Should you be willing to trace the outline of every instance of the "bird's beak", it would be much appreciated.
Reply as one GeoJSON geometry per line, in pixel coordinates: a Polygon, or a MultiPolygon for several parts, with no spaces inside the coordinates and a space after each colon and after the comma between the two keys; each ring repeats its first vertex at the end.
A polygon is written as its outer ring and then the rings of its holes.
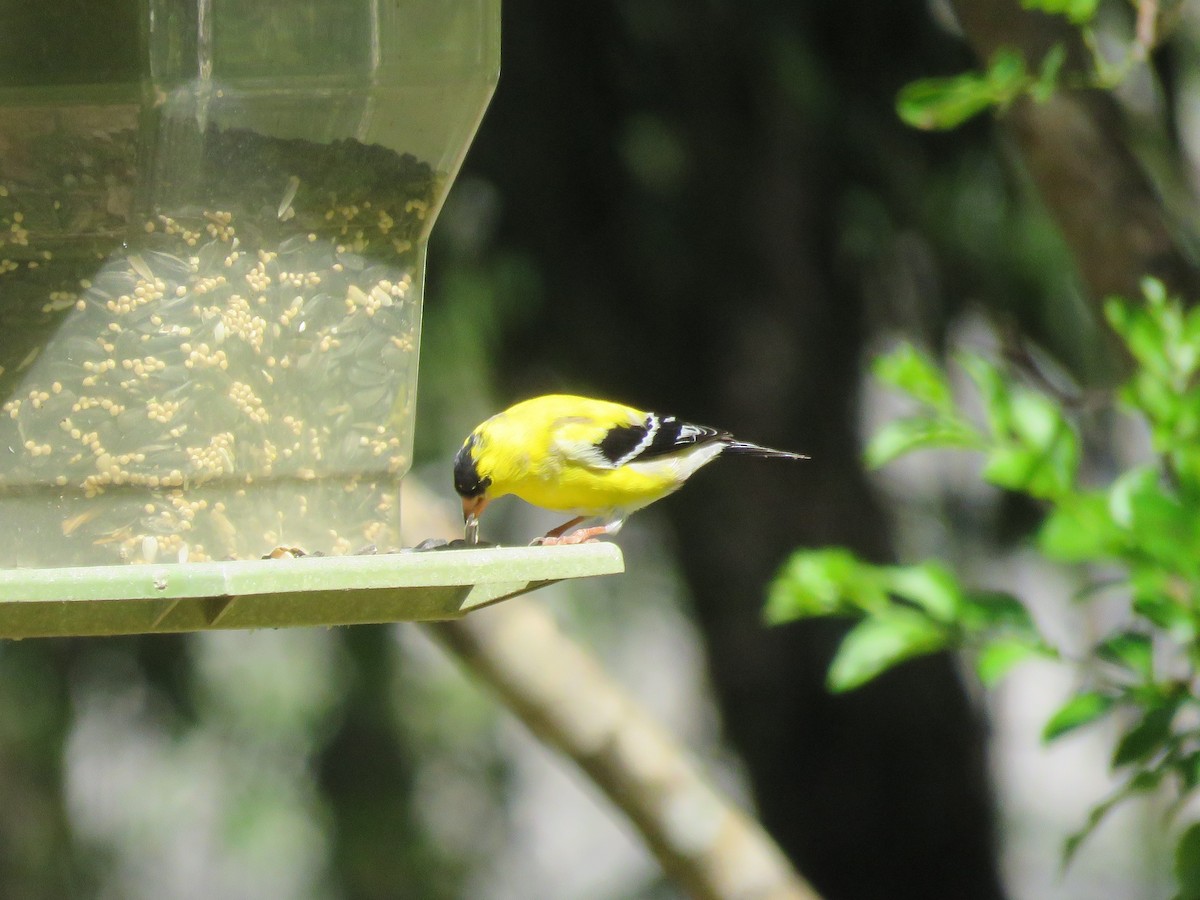
{"type": "Polygon", "coordinates": [[[462,497],[463,518],[465,523],[472,518],[478,519],[490,500],[483,495],[473,497],[462,497]]]}
{"type": "Polygon", "coordinates": [[[463,514],[465,526],[464,539],[467,545],[474,546],[479,543],[479,532],[478,519],[489,500],[484,496],[462,499],[463,514]]]}

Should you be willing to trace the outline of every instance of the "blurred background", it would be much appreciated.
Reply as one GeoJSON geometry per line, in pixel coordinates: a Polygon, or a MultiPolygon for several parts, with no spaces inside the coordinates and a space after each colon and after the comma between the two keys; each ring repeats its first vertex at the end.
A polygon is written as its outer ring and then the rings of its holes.
{"type": "MultiPolygon", "coordinates": [[[[980,486],[969,464],[922,458],[869,478],[858,460],[862,437],[893,411],[863,374],[871,356],[902,336],[932,349],[994,340],[988,322],[1030,335],[1080,380],[1098,380],[1113,369],[1089,302],[1095,290],[1049,213],[1010,131],[986,116],[950,133],[918,133],[895,116],[895,93],[912,78],[961,72],[975,62],[947,4],[935,1],[687,3],[670,0],[563,5],[506,0],[501,84],[431,239],[413,479],[454,510],[448,461],[476,422],[517,399],[552,390],[600,395],[721,427],[754,441],[811,454],[802,467],[731,460],[703,472],[686,491],[637,516],[621,535],[628,575],[545,590],[514,602],[541,604],[700,757],[726,789],[753,810],[824,898],[1167,898],[1166,849],[1153,800],[1115,814],[1062,873],[1060,843],[1108,786],[1103,746],[1084,734],[1041,749],[1039,726],[1071,688],[1070,676],[1052,668],[1026,668],[986,699],[954,658],[920,659],[845,697],[826,693],[824,673],[842,629],[826,621],[770,629],[762,623],[763,588],[793,547],[846,545],[873,559],[943,557],[979,581],[1035,598],[1068,634],[1088,627],[1064,607],[1072,576],[1043,566],[1022,548],[1036,513],[980,486]]],[[[662,898],[678,896],[629,829],[575,771],[547,752],[414,625],[6,644],[0,648],[0,896],[27,898],[662,898]]],[[[1121,87],[1130,144],[1154,175],[1174,215],[1191,216],[1200,146],[1200,15],[1181,3],[1169,41],[1121,87]]],[[[508,500],[489,510],[484,537],[522,544],[555,522],[508,500]]],[[[1116,35],[1132,29],[1132,10],[1114,3],[1109,24],[1116,35]]]]}

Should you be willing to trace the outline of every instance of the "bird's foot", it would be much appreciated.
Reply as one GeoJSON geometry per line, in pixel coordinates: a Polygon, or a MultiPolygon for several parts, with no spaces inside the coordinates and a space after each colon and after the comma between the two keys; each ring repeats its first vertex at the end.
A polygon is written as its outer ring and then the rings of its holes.
{"type": "Polygon", "coordinates": [[[530,546],[544,546],[567,545],[596,542],[596,538],[600,535],[608,533],[607,526],[597,526],[578,530],[565,535],[556,535],[552,533],[535,539],[530,546]]]}
{"type": "Polygon", "coordinates": [[[309,555],[306,551],[298,547],[286,547],[281,545],[274,548],[266,554],[264,554],[260,559],[288,559],[301,558],[309,555]]]}

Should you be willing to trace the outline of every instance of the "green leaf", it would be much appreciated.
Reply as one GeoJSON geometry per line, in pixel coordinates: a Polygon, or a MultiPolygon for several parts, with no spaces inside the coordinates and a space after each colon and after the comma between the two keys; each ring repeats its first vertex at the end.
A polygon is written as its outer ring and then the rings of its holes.
{"type": "Polygon", "coordinates": [[[934,619],[948,623],[956,620],[962,608],[964,593],[955,576],[938,562],[928,561],[917,565],[890,567],[883,570],[886,588],[892,593],[917,605],[934,619]]]}
{"type": "Polygon", "coordinates": [[[884,384],[908,394],[918,401],[943,413],[953,413],[952,394],[944,373],[936,363],[909,343],[904,343],[889,353],[879,357],[872,363],[872,373],[884,384]]]}
{"type": "Polygon", "coordinates": [[[1063,857],[1064,868],[1069,865],[1078,849],[1114,807],[1120,802],[1136,793],[1146,792],[1155,789],[1162,780],[1164,770],[1140,770],[1125,784],[1120,787],[1107,798],[1092,808],[1083,827],[1068,838],[1064,844],[1063,857]]]}
{"type": "Polygon", "coordinates": [[[1070,431],[1069,426],[1056,403],[1044,395],[1025,390],[1018,390],[1013,393],[1011,407],[1013,431],[1023,444],[1034,449],[1049,452],[1062,437],[1064,431],[1070,431]]]}
{"type": "Polygon", "coordinates": [[[1113,329],[1121,338],[1135,359],[1154,373],[1165,374],[1164,354],[1165,336],[1162,326],[1156,319],[1153,305],[1136,306],[1118,298],[1110,298],[1105,305],[1106,318],[1113,329]]]}
{"type": "Polygon", "coordinates": [[[975,383],[980,392],[988,425],[994,438],[1003,439],[1011,433],[1012,424],[1010,390],[1007,380],[998,368],[990,362],[974,354],[962,354],[959,358],[960,363],[975,383]]]}
{"type": "MultiPolygon", "coordinates": [[[[1169,457],[1171,468],[1178,484],[1181,495],[1192,497],[1200,496],[1200,436],[1190,439],[1187,446],[1181,447],[1171,452],[1169,457]]],[[[1196,399],[1200,402],[1200,394],[1196,399]]]]}
{"type": "Polygon", "coordinates": [[[982,473],[985,480],[994,485],[1010,490],[1022,492],[1039,499],[1057,499],[1068,489],[1064,482],[1068,474],[1055,468],[1052,458],[1042,451],[1008,443],[994,447],[988,454],[982,473]]]}
{"type": "MultiPolygon", "coordinates": [[[[1182,339],[1190,345],[1200,347],[1200,309],[1193,307],[1187,312],[1184,325],[1184,331],[1182,339]]],[[[1161,282],[1154,282],[1161,288],[1162,286],[1161,282]]]]}
{"type": "Polygon", "coordinates": [[[887,669],[906,659],[940,650],[946,645],[948,635],[944,628],[917,611],[896,607],[859,622],[844,638],[829,669],[828,682],[831,689],[840,692],[857,688],[887,669]]]}
{"type": "Polygon", "coordinates": [[[1175,850],[1174,872],[1178,887],[1180,900],[1195,900],[1200,897],[1200,823],[1194,823],[1187,828],[1180,837],[1175,850]]]}
{"type": "Polygon", "coordinates": [[[1105,318],[1112,329],[1124,339],[1129,325],[1129,320],[1136,315],[1136,310],[1130,303],[1120,296],[1110,296],[1105,299],[1103,306],[1105,318]]]}
{"type": "Polygon", "coordinates": [[[1168,301],[1168,293],[1165,284],[1159,279],[1149,276],[1141,279],[1140,286],[1145,300],[1150,307],[1158,309],[1165,307],[1168,301]]]}
{"type": "Polygon", "coordinates": [[[1200,751],[1193,751],[1180,758],[1175,765],[1174,769],[1180,778],[1185,791],[1189,792],[1195,789],[1200,782],[1200,751]]]}
{"type": "Polygon", "coordinates": [[[1089,815],[1087,822],[1082,828],[1068,836],[1064,843],[1062,853],[1064,870],[1069,865],[1082,845],[1100,823],[1105,815],[1111,807],[1095,807],[1089,815]]]}
{"type": "Polygon", "coordinates": [[[1013,391],[1011,401],[1012,430],[1019,444],[1031,453],[1030,459],[1036,461],[1027,474],[1027,481],[1019,487],[1036,496],[1053,498],[1066,493],[1073,486],[1077,473],[1080,454],[1077,435],[1054,401],[1043,395],[1024,390],[1013,391]]]}
{"type": "Polygon", "coordinates": [[[766,617],[769,622],[776,624],[801,618],[837,614],[847,614],[863,609],[887,607],[888,599],[876,567],[860,561],[848,550],[837,548],[799,551],[792,555],[768,590],[766,617]]]}
{"type": "Polygon", "coordinates": [[[1165,484],[1156,467],[1144,466],[1129,470],[1117,479],[1109,489],[1108,500],[1109,512],[1114,523],[1121,528],[1124,542],[1128,545],[1127,558],[1145,563],[1152,563],[1164,572],[1172,573],[1184,582],[1200,580],[1200,517],[1165,484]]]}
{"type": "Polygon", "coordinates": [[[1068,0],[1068,16],[1073,23],[1078,24],[1084,24],[1091,21],[1095,15],[1099,4],[1099,0],[1068,0]]]}
{"type": "Polygon", "coordinates": [[[1098,0],[1021,0],[1021,4],[1024,8],[1067,17],[1073,24],[1082,25],[1091,21],[1095,16],[1098,5],[1098,0]]]}
{"type": "Polygon", "coordinates": [[[884,425],[871,439],[864,454],[866,463],[871,469],[879,468],[901,456],[918,449],[955,447],[974,448],[981,446],[981,437],[966,423],[953,420],[913,417],[894,420],[884,425]]]}
{"type": "Polygon", "coordinates": [[[986,481],[997,486],[1016,491],[1022,490],[1031,480],[1039,464],[1039,455],[1025,448],[1012,444],[1004,444],[995,447],[989,452],[981,474],[986,481]]]}
{"type": "Polygon", "coordinates": [[[1048,558],[1065,562],[1094,562],[1115,554],[1120,547],[1121,535],[1110,514],[1108,497],[1102,493],[1074,493],[1063,497],[1046,518],[1037,535],[1038,547],[1048,558]]]}
{"type": "Polygon", "coordinates": [[[1095,655],[1103,661],[1120,666],[1135,674],[1144,682],[1153,679],[1153,643],[1150,635],[1126,631],[1109,636],[1095,648],[1095,655]]]}
{"type": "Polygon", "coordinates": [[[1164,452],[1170,447],[1174,424],[1181,401],[1181,395],[1170,383],[1170,376],[1166,369],[1166,362],[1160,355],[1153,363],[1141,362],[1142,369],[1134,372],[1133,377],[1119,390],[1119,397],[1126,404],[1145,417],[1150,427],[1152,440],[1156,452],[1164,452]],[[1150,371],[1153,366],[1160,368],[1161,372],[1150,371]]]}
{"type": "Polygon", "coordinates": [[[1042,741],[1048,743],[1067,733],[1101,718],[1113,708],[1115,702],[1112,696],[1093,691],[1081,691],[1069,700],[1053,714],[1043,729],[1042,741]]]}
{"type": "Polygon", "coordinates": [[[992,92],[994,101],[1000,105],[1007,105],[1028,87],[1029,79],[1024,58],[1020,52],[1010,48],[1000,48],[991,57],[986,74],[988,84],[992,92]]]}
{"type": "Polygon", "coordinates": [[[1033,641],[1040,638],[1035,624],[1026,607],[1013,595],[997,591],[976,591],[968,592],[965,598],[964,608],[959,623],[969,631],[974,632],[1001,629],[1016,630],[1033,641]]]}
{"type": "Polygon", "coordinates": [[[1066,58],[1066,51],[1062,43],[1056,43],[1047,53],[1043,59],[1037,78],[1030,87],[1030,93],[1038,103],[1043,103],[1050,99],[1058,87],[1060,73],[1066,58]]]}
{"type": "Polygon", "coordinates": [[[1141,720],[1124,734],[1118,744],[1113,756],[1112,767],[1117,768],[1145,760],[1164,748],[1171,734],[1171,728],[1178,705],[1176,701],[1167,701],[1146,711],[1141,720]]]}
{"type": "Polygon", "coordinates": [[[1145,498],[1158,489],[1159,474],[1154,466],[1142,466],[1125,471],[1110,487],[1108,497],[1108,507],[1111,518],[1116,524],[1126,529],[1134,528],[1135,500],[1145,498]]]}
{"type": "Polygon", "coordinates": [[[1010,670],[1020,663],[1043,652],[1040,648],[1024,640],[1008,638],[1000,638],[988,642],[979,653],[975,661],[975,669],[980,679],[987,688],[995,687],[1010,670]]]}
{"type": "Polygon", "coordinates": [[[944,78],[928,78],[911,82],[902,88],[897,99],[897,111],[901,119],[911,126],[927,130],[953,128],[992,106],[1005,107],[1024,91],[1031,82],[1023,58],[1019,52],[1003,47],[994,54],[985,73],[972,72],[944,78]]]}
{"type": "Polygon", "coordinates": [[[1169,634],[1178,643],[1186,646],[1196,639],[1196,622],[1189,608],[1175,596],[1176,588],[1173,578],[1156,568],[1138,568],[1132,579],[1134,594],[1132,607],[1135,613],[1169,634]]]}
{"type": "Polygon", "coordinates": [[[924,130],[946,130],[954,128],[990,107],[995,102],[986,78],[976,73],[965,73],[954,77],[918,79],[905,85],[899,92],[896,103],[897,112],[902,121],[913,127],[924,130]]]}

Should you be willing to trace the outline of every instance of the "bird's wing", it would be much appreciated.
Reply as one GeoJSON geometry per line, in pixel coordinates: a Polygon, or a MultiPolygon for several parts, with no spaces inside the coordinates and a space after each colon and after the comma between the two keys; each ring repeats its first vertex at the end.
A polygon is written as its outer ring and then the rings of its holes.
{"type": "Polygon", "coordinates": [[[635,417],[630,421],[601,420],[584,417],[569,417],[558,421],[554,430],[554,445],[558,452],[571,461],[594,469],[616,469],[634,463],[651,461],[715,441],[727,441],[732,439],[728,433],[707,427],[681,422],[676,417],[645,413],[639,422],[635,417]]]}

